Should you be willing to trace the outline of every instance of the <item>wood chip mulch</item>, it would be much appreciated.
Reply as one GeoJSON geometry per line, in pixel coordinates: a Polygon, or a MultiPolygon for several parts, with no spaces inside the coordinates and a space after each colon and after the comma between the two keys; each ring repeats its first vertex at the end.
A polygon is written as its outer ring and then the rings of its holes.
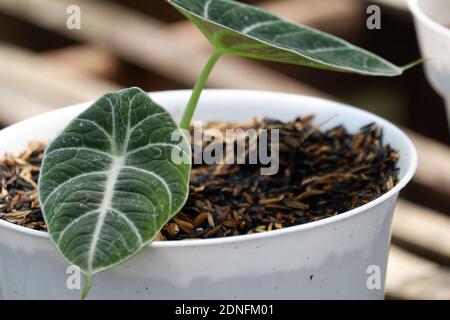
{"type": "Polygon", "coordinates": [[[30,142],[27,149],[17,157],[7,154],[0,163],[0,219],[33,229],[46,231],[46,226],[43,219],[37,195],[37,183],[46,142],[30,142]]]}
{"type": "MultiPolygon", "coordinates": [[[[155,240],[174,240],[214,238],[264,232],[302,224],[333,216],[365,204],[392,189],[397,182],[398,171],[396,165],[398,158],[397,152],[388,145],[383,145],[381,128],[370,123],[355,134],[350,134],[341,126],[328,130],[323,130],[313,123],[313,116],[308,116],[286,123],[264,119],[257,119],[245,126],[226,123],[210,123],[208,127],[220,129],[236,128],[275,129],[280,129],[280,166],[278,174],[271,176],[261,176],[259,165],[194,165],[191,174],[190,192],[188,200],[181,212],[165,225],[155,240]]],[[[32,142],[19,156],[5,155],[0,165],[0,219],[33,229],[46,231],[46,226],[41,213],[36,193],[37,181],[46,143],[32,142]]],[[[219,138],[209,143],[224,144],[219,138]]]]}

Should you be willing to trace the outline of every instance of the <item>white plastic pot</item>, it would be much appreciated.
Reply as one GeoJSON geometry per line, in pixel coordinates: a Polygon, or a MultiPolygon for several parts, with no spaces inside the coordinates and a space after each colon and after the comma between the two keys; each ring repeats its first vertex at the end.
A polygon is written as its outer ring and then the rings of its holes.
{"type": "Polygon", "coordinates": [[[409,6],[414,18],[422,55],[426,59],[430,59],[424,65],[428,79],[436,91],[442,95],[446,102],[448,119],[450,124],[450,0],[408,0],[409,6]]]}
{"type": "MultiPolygon", "coordinates": [[[[200,120],[221,120],[247,121],[259,115],[291,121],[297,116],[315,113],[318,124],[333,117],[324,128],[344,124],[351,132],[373,121],[382,127],[385,136],[384,141],[399,150],[400,181],[393,189],[375,200],[361,207],[328,219],[266,233],[217,239],[164,242],[155,242],[145,248],[135,257],[119,266],[95,276],[89,298],[136,299],[300,299],[382,299],[384,295],[384,283],[393,212],[399,191],[409,182],[415,171],[417,158],[414,146],[405,134],[391,123],[370,113],[332,101],[303,96],[268,92],[225,90],[205,90],[195,116],[200,120]]],[[[78,299],[81,291],[66,289],[67,265],[55,250],[46,233],[28,229],[0,220],[0,291],[3,298],[78,299]]],[[[82,104],[47,113],[24,121],[0,131],[0,154],[22,151],[30,140],[45,140],[54,138],[69,121],[90,104],[82,104]]],[[[179,117],[191,91],[152,92],[151,97],[179,117]]]]}

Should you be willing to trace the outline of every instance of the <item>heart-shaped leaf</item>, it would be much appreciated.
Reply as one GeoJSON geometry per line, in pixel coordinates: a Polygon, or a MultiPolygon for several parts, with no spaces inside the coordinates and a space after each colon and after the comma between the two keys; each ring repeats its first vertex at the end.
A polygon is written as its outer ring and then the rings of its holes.
{"type": "Polygon", "coordinates": [[[390,76],[396,76],[417,63],[403,67],[399,67],[378,56],[336,37],[314,29],[284,20],[268,12],[256,7],[229,0],[167,0],[198,27],[219,52],[227,54],[272,61],[296,64],[317,68],[356,73],[367,75],[390,76]]]}
{"type": "Polygon", "coordinates": [[[116,265],[135,254],[155,237],[158,232],[171,217],[178,212],[187,199],[189,175],[191,164],[191,149],[186,137],[176,125],[168,112],[154,102],[139,88],[131,88],[114,93],[108,93],[72,121],[58,137],[47,147],[39,181],[39,198],[50,236],[58,249],[68,262],[79,267],[87,276],[88,288],[93,274],[116,265]]]}

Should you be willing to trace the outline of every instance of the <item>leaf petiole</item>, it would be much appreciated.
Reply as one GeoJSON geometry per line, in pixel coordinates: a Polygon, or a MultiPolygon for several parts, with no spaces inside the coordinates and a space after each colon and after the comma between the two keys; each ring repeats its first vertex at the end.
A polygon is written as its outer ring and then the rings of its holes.
{"type": "Polygon", "coordinates": [[[212,55],[205,66],[200,75],[199,79],[196,84],[193,90],[192,94],[188,103],[185,110],[180,123],[180,129],[188,129],[192,120],[195,110],[202,92],[205,86],[210,74],[218,59],[222,56],[222,51],[216,50],[212,55]]]}

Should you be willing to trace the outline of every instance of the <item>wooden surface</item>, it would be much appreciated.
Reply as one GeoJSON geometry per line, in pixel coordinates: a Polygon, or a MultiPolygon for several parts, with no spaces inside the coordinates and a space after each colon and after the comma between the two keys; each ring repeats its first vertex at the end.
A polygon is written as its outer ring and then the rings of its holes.
{"type": "Polygon", "coordinates": [[[95,99],[107,91],[116,90],[118,86],[103,79],[92,77],[77,69],[36,56],[24,50],[0,44],[0,122],[4,124],[10,124],[31,116],[59,107],[65,106],[95,99]]]}
{"type": "Polygon", "coordinates": [[[401,10],[408,11],[408,9],[407,0],[371,0],[373,3],[378,4],[384,6],[386,6],[401,10]]]}
{"type": "Polygon", "coordinates": [[[446,300],[450,299],[450,272],[448,268],[442,267],[437,264],[406,251],[396,246],[392,246],[389,257],[386,285],[386,297],[390,299],[439,299],[446,300]]]}
{"type": "Polygon", "coordinates": [[[418,167],[415,177],[416,181],[426,186],[435,187],[432,189],[440,189],[450,197],[450,148],[443,144],[437,142],[433,142],[422,136],[409,131],[405,130],[407,134],[412,140],[417,149],[419,150],[418,155],[419,160],[418,167]]]}
{"type": "MultiPolygon", "coordinates": [[[[189,38],[179,39],[160,22],[143,15],[106,2],[79,0],[78,2],[83,11],[83,21],[81,30],[68,30],[65,26],[66,14],[61,14],[71,2],[70,0],[42,0],[38,2],[31,0],[1,0],[0,5],[1,9],[11,14],[26,18],[39,25],[82,41],[92,42],[109,49],[121,57],[170,78],[174,78],[180,83],[191,86],[195,83],[199,73],[211,54],[211,48],[204,49],[192,46],[189,38]],[[152,39],[144,42],[140,39],[152,39]]],[[[266,68],[262,68],[254,62],[232,57],[224,57],[217,65],[209,81],[209,85],[213,87],[272,90],[318,95],[318,91],[278,73],[266,68]]]]}
{"type": "Polygon", "coordinates": [[[410,131],[404,130],[411,139],[416,147],[418,152],[418,167],[414,179],[414,197],[420,197],[427,198],[429,203],[442,208],[446,214],[450,216],[450,148],[443,144],[433,141],[410,131]]]}
{"type": "Polygon", "coordinates": [[[98,77],[107,78],[114,77],[115,74],[119,72],[120,64],[110,50],[94,45],[75,45],[73,46],[65,47],[61,49],[53,50],[45,52],[39,55],[49,61],[68,65],[74,69],[80,70],[88,74],[98,77]]]}
{"type": "Polygon", "coordinates": [[[393,242],[403,246],[418,254],[443,265],[450,266],[450,218],[443,214],[404,200],[400,200],[397,206],[394,217],[393,226],[393,242]]]}

